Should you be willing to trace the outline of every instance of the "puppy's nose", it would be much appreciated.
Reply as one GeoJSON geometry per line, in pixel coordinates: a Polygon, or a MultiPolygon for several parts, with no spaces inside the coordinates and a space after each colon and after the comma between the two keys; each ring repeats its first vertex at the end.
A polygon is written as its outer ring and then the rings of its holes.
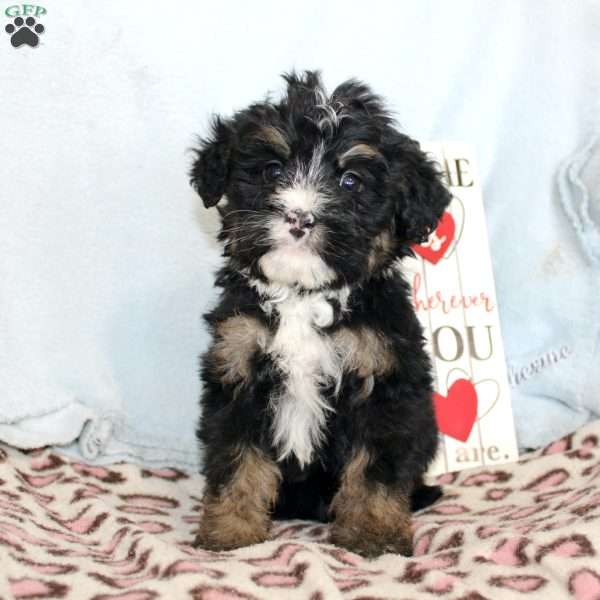
{"type": "Polygon", "coordinates": [[[309,229],[314,227],[315,218],[312,213],[301,209],[296,209],[286,212],[285,221],[291,225],[291,232],[296,229],[301,231],[301,235],[296,237],[301,237],[305,232],[301,230],[309,229]]]}

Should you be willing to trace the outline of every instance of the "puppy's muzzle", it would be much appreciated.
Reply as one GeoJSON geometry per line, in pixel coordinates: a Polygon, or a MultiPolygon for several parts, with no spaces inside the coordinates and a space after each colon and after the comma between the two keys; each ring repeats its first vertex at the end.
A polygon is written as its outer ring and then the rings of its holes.
{"type": "Polygon", "coordinates": [[[290,232],[297,240],[304,236],[310,229],[314,227],[315,222],[315,218],[312,212],[301,210],[303,209],[295,209],[286,212],[285,221],[290,224],[290,232]]]}

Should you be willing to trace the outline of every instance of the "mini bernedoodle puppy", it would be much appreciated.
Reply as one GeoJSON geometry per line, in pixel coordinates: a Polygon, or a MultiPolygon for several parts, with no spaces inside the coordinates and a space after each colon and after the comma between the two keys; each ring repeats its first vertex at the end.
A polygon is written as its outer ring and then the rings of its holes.
{"type": "Polygon", "coordinates": [[[331,520],[331,542],[368,557],[388,552],[412,554],[411,511],[438,498],[440,489],[423,485],[422,477],[436,451],[438,436],[432,403],[432,376],[421,327],[409,300],[409,286],[394,262],[411,254],[411,245],[425,241],[451,199],[438,170],[414,140],[398,132],[380,97],[356,80],[346,81],[327,96],[317,72],[286,75],[287,91],[281,102],[258,102],[226,119],[214,119],[211,136],[201,141],[191,172],[191,182],[207,207],[217,206],[223,224],[218,239],[223,242],[225,262],[215,281],[222,290],[218,305],[205,316],[214,340],[202,359],[201,373],[204,385],[198,436],[203,448],[206,484],[196,545],[209,550],[226,550],[265,541],[272,517],[331,520]]]}

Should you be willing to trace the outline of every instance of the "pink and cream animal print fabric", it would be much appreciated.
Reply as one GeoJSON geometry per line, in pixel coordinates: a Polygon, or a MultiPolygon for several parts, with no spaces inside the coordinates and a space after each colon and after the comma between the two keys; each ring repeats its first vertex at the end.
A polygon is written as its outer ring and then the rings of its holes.
{"type": "Polygon", "coordinates": [[[327,526],[308,522],[276,522],[269,542],[227,553],[210,553],[190,547],[200,508],[202,480],[175,469],[149,469],[127,464],[101,468],[70,461],[46,449],[25,453],[0,445],[0,596],[1,600],[54,598],[143,600],[188,598],[200,600],[329,599],[379,600],[425,598],[476,600],[506,598],[599,600],[600,596],[600,420],[523,458],[516,464],[477,469],[438,477],[445,487],[444,499],[415,517],[415,557],[388,555],[369,561],[327,543],[327,526]]]}

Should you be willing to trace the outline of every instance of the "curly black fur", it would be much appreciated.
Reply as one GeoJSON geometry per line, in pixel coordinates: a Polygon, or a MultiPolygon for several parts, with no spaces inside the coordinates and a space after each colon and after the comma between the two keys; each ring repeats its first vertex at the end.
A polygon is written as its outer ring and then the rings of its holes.
{"type": "Polygon", "coordinates": [[[328,97],[316,72],[286,74],[287,92],[281,102],[258,102],[226,119],[215,118],[210,136],[200,142],[190,180],[208,208],[217,204],[223,221],[219,238],[224,244],[225,265],[217,276],[216,285],[222,289],[218,305],[205,316],[215,341],[201,361],[204,390],[198,436],[204,448],[203,470],[209,492],[217,495],[234,478],[240,448],[256,448],[277,466],[282,476],[273,516],[326,519],[345,466],[360,447],[367,451],[366,486],[378,485],[412,495],[413,510],[435,500],[439,491],[422,486],[421,478],[436,451],[438,435],[432,405],[431,363],[424,349],[423,332],[409,300],[409,287],[394,262],[411,254],[411,244],[422,242],[435,227],[450,199],[436,167],[420,149],[418,142],[398,132],[380,97],[355,79],[342,84],[328,97]],[[316,446],[308,465],[292,453],[282,458],[273,439],[273,403],[285,384],[286,374],[274,354],[258,344],[249,352],[247,369],[237,378],[225,378],[214,348],[224,338],[220,325],[235,316],[246,316],[270,340],[278,331],[281,317],[267,290],[272,283],[301,297],[324,293],[334,316],[317,331],[321,339],[334,339],[338,331],[368,331],[385,341],[394,367],[367,375],[356,369],[344,370],[339,381],[330,380],[318,389],[332,409],[327,415],[323,442],[316,446]],[[265,272],[264,257],[278,247],[270,232],[274,219],[283,223],[287,212],[277,194],[300,186],[314,191],[320,202],[315,211],[315,240],[312,251],[321,260],[326,277],[294,281],[284,272],[280,281],[265,272]],[[340,182],[348,168],[359,183],[358,189],[345,189],[340,182]],[[268,180],[266,168],[275,161],[283,170],[274,181],[268,180]],[[307,167],[320,151],[320,158],[310,175],[307,167]]]}

